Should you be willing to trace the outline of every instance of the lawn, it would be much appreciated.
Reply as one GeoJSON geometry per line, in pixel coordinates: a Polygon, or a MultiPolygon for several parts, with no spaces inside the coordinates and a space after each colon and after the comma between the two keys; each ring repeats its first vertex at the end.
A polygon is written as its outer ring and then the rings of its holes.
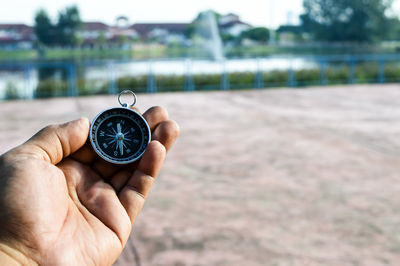
{"type": "MultiPolygon", "coordinates": [[[[168,46],[153,44],[142,44],[140,45],[133,45],[131,49],[127,50],[118,48],[114,49],[105,48],[81,49],[76,48],[72,49],[51,48],[47,49],[41,54],[34,50],[0,50],[0,61],[11,60],[31,60],[46,59],[50,60],[59,59],[103,59],[107,58],[122,59],[140,59],[163,58],[172,58],[193,57],[198,58],[211,57],[211,54],[200,47],[192,47],[168,46]]],[[[275,55],[307,55],[352,54],[362,54],[395,53],[397,47],[378,45],[344,45],[340,46],[336,45],[316,45],[312,46],[308,45],[299,44],[290,46],[262,45],[239,47],[229,47],[225,48],[225,54],[228,58],[247,57],[261,57],[275,55]]]]}

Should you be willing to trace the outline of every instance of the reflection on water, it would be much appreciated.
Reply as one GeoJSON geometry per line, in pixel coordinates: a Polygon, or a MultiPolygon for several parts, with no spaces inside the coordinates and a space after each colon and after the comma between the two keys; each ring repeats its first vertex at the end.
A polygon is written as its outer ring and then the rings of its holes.
{"type": "MultiPolygon", "coordinates": [[[[115,69],[118,76],[131,75],[143,75],[149,73],[150,71],[154,74],[170,75],[181,75],[186,74],[189,68],[192,74],[204,74],[221,73],[225,70],[229,72],[254,72],[259,70],[264,71],[279,70],[283,70],[291,68],[296,69],[300,69],[316,67],[316,62],[309,59],[297,58],[290,59],[288,58],[265,58],[263,59],[231,59],[223,61],[195,60],[171,60],[149,61],[139,61],[123,63],[119,63],[115,65],[115,69]]],[[[87,67],[86,73],[88,78],[97,78],[104,77],[104,73],[108,70],[104,67],[93,66],[95,67],[87,67]]]]}
{"type": "Polygon", "coordinates": [[[38,76],[38,71],[35,69],[29,72],[21,71],[0,71],[0,99],[9,98],[7,99],[20,98],[22,94],[27,98],[33,98],[35,90],[37,86],[39,81],[38,76]]]}
{"type": "MultiPolygon", "coordinates": [[[[231,59],[223,61],[197,60],[187,60],[183,59],[171,60],[131,61],[110,61],[106,62],[82,64],[78,66],[78,80],[84,80],[99,83],[117,79],[124,76],[147,75],[150,73],[154,75],[177,75],[200,74],[207,74],[231,72],[253,72],[277,70],[313,68],[317,66],[316,62],[309,58],[272,58],[252,59],[231,59]]],[[[0,98],[11,98],[23,95],[27,98],[31,98],[35,96],[35,91],[40,81],[50,77],[56,80],[66,81],[67,77],[65,69],[57,67],[57,71],[33,67],[30,71],[24,70],[23,63],[18,70],[2,70],[0,65],[0,98]]]]}

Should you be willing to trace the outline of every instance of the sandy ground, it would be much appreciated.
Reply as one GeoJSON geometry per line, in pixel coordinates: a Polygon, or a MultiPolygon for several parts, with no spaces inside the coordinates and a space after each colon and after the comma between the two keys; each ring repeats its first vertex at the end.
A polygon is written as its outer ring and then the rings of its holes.
{"type": "MultiPolygon", "coordinates": [[[[127,247],[116,265],[135,265],[133,246],[137,249],[142,265],[247,265],[400,265],[400,85],[360,86],[302,89],[259,90],[238,92],[185,93],[139,95],[138,104],[142,111],[153,105],[167,106],[170,114],[181,126],[181,137],[172,151],[135,226],[127,247]]],[[[84,98],[43,100],[24,102],[0,102],[0,153],[20,143],[42,127],[50,123],[63,122],[83,115],[92,118],[102,109],[117,105],[115,96],[83,97],[84,98]]]]}

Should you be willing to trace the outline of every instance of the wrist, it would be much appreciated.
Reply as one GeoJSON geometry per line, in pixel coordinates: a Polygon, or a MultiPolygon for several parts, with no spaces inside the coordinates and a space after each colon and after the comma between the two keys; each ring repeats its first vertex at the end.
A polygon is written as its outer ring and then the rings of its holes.
{"type": "Polygon", "coordinates": [[[0,243],[0,265],[19,265],[39,265],[34,260],[30,258],[25,254],[21,251],[16,248],[12,247],[9,245],[2,243],[0,243]]]}

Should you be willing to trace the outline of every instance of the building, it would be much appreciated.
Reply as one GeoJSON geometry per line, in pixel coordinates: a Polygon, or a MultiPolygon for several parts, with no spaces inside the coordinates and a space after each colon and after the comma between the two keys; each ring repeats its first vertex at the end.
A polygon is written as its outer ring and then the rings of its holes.
{"type": "MultiPolygon", "coordinates": [[[[78,35],[81,39],[82,45],[87,47],[104,46],[113,46],[117,45],[119,46],[123,45],[124,47],[124,42],[137,38],[138,34],[132,29],[124,23],[117,23],[116,26],[110,26],[104,23],[100,22],[84,22],[80,30],[78,31],[78,35]]],[[[118,18],[117,22],[120,22],[121,18],[118,18]]]]}
{"type": "Polygon", "coordinates": [[[110,27],[107,25],[101,22],[84,22],[77,34],[81,40],[81,45],[87,47],[93,47],[97,45],[102,42],[106,42],[108,38],[111,38],[110,27]]]}
{"type": "Polygon", "coordinates": [[[5,49],[32,49],[34,45],[35,40],[36,40],[33,27],[29,26],[25,24],[0,24],[0,48],[5,49]]]}
{"type": "Polygon", "coordinates": [[[186,40],[185,31],[189,25],[188,23],[137,23],[131,26],[131,27],[138,35],[142,40],[155,40],[161,43],[167,44],[170,43],[179,43],[183,44],[186,40]]]}
{"type": "MultiPolygon", "coordinates": [[[[117,47],[129,48],[131,43],[135,40],[150,41],[165,44],[169,44],[190,45],[190,40],[188,40],[185,33],[191,24],[187,23],[138,23],[131,25],[128,18],[124,16],[121,16],[116,19],[115,25],[111,26],[98,21],[83,22],[77,33],[80,46],[91,48],[99,46],[102,47],[117,47]]],[[[23,24],[0,24],[0,49],[33,49],[36,39],[33,27],[23,24]]],[[[238,15],[232,14],[228,14],[219,17],[217,22],[220,30],[220,33],[237,37],[243,32],[252,29],[250,25],[241,21],[238,15]]]]}
{"type": "Polygon", "coordinates": [[[231,13],[229,14],[220,16],[218,20],[219,27],[221,32],[221,34],[225,34],[230,35],[236,37],[240,36],[242,32],[246,31],[252,28],[252,26],[246,23],[241,21],[239,16],[231,13]]]}

